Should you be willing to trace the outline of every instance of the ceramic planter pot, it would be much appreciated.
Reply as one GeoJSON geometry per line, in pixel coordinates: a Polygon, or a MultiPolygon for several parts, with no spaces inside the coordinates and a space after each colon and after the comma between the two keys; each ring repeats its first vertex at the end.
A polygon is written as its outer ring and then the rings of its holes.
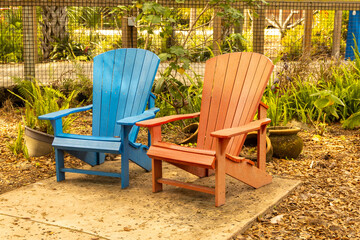
{"type": "Polygon", "coordinates": [[[32,157],[37,157],[46,155],[52,152],[53,151],[52,144],[54,137],[55,136],[39,131],[35,130],[31,128],[25,126],[25,134],[24,136],[25,140],[25,144],[28,150],[29,156],[32,157]]]}
{"type": "Polygon", "coordinates": [[[297,134],[300,130],[300,128],[292,127],[288,127],[277,126],[273,127],[269,127],[267,128],[274,152],[273,155],[278,158],[289,159],[296,159],[302,151],[303,147],[303,141],[297,134]]]}

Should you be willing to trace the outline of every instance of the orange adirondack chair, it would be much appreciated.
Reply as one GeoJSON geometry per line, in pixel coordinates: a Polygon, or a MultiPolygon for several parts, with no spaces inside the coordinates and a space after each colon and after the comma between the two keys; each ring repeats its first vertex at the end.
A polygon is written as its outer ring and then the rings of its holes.
{"type": "Polygon", "coordinates": [[[271,120],[265,117],[267,106],[260,101],[273,69],[273,63],[266,57],[257,53],[243,53],[225,54],[215,57],[206,62],[201,109],[200,113],[169,116],[139,122],[135,125],[149,128],[151,135],[151,146],[147,153],[152,159],[152,172],[153,192],[162,191],[162,184],[167,184],[215,195],[215,205],[219,206],[225,204],[225,173],[255,188],[271,183],[272,177],[266,173],[266,126],[271,120]],[[161,125],[172,121],[197,117],[200,116],[197,144],[197,148],[190,148],[161,141],[161,125]],[[168,162],[200,177],[207,176],[215,171],[215,188],[211,188],[162,178],[162,161],[168,162]],[[247,132],[258,131],[257,151],[258,163],[239,157],[247,132]],[[254,120],[255,115],[258,110],[258,120],[254,120]]]}

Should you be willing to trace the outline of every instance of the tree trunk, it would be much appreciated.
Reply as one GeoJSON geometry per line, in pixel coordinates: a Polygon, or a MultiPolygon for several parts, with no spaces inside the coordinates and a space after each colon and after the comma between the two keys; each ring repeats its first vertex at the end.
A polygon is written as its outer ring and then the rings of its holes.
{"type": "Polygon", "coordinates": [[[69,35],[67,29],[68,20],[67,9],[66,7],[53,6],[47,7],[48,6],[42,8],[42,13],[43,21],[41,22],[43,38],[41,40],[41,47],[44,59],[48,59],[54,47],[53,45],[54,43],[63,41],[67,39],[69,35]]]}

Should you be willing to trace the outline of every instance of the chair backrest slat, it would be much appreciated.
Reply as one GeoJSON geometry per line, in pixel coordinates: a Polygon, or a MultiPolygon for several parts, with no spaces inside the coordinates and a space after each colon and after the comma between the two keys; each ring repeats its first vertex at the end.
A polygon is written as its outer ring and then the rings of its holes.
{"type": "MultiPolygon", "coordinates": [[[[140,73],[138,85],[136,90],[135,99],[131,102],[132,106],[128,108],[131,109],[130,115],[132,116],[137,115],[141,113],[145,110],[147,101],[150,96],[150,90],[153,84],[153,81],[149,81],[149,79],[155,79],[157,68],[159,63],[159,59],[156,55],[151,52],[147,51],[144,57],[143,62],[140,73]]],[[[138,126],[134,126],[130,133],[129,137],[130,141],[135,141],[139,128],[138,126]]]]}
{"type": "MultiPolygon", "coordinates": [[[[223,89],[221,103],[219,107],[219,114],[217,120],[215,129],[225,128],[225,123],[226,119],[232,119],[235,112],[235,103],[234,100],[232,105],[231,103],[231,98],[238,99],[240,92],[233,91],[235,83],[239,73],[239,62],[241,58],[241,54],[234,54],[229,56],[229,63],[236,63],[234,64],[229,64],[227,72],[223,89]]],[[[211,146],[212,147],[214,143],[215,139],[212,139],[211,146]]],[[[231,127],[231,122],[229,120],[228,127],[231,127]]],[[[241,89],[241,86],[237,88],[241,89]]]]}
{"type": "Polygon", "coordinates": [[[100,115],[101,105],[101,93],[100,89],[102,88],[102,82],[104,70],[104,58],[103,60],[104,55],[99,55],[94,58],[93,63],[93,70],[94,68],[93,75],[93,111],[92,130],[92,134],[95,136],[100,136],[100,121],[101,113],[100,115]]]}
{"type": "Polygon", "coordinates": [[[129,80],[130,86],[129,84],[129,89],[126,100],[125,105],[126,106],[123,117],[127,117],[131,116],[133,106],[134,107],[140,108],[139,107],[134,105],[134,102],[137,96],[137,90],[140,80],[141,73],[142,69],[144,63],[145,53],[143,50],[135,55],[134,63],[133,64],[133,68],[131,76],[129,80]]]}
{"type": "MultiPolygon", "coordinates": [[[[209,135],[213,131],[225,128],[236,127],[251,122],[255,116],[257,108],[273,68],[272,62],[266,57],[260,54],[254,53],[233,53],[218,56],[209,60],[206,65],[204,80],[203,96],[200,117],[198,137],[198,148],[207,149],[216,149],[214,138],[209,135]]],[[[239,136],[231,140],[228,147],[227,152],[231,154],[238,154],[241,149],[245,136],[239,136]]]]}
{"type": "MultiPolygon", "coordinates": [[[[112,91],[112,95],[110,105],[110,109],[118,109],[119,105],[121,105],[122,106],[119,99],[120,99],[121,87],[122,77],[124,73],[125,69],[126,51],[116,51],[115,53],[114,66],[113,74],[112,91]]],[[[120,132],[120,128],[121,127],[116,124],[116,120],[118,116],[114,117],[112,117],[109,121],[109,126],[114,126],[115,128],[116,129],[108,128],[107,135],[107,136],[111,136],[113,131],[117,133],[120,132]]],[[[113,111],[113,115],[114,114],[118,115],[118,111],[113,111]]]]}
{"type": "Polygon", "coordinates": [[[238,73],[235,77],[234,82],[235,80],[232,90],[229,108],[225,115],[226,115],[226,118],[224,124],[224,128],[229,128],[233,126],[234,119],[239,103],[239,98],[240,100],[242,90],[244,86],[245,79],[247,75],[249,68],[251,60],[251,55],[249,54],[242,54],[238,64],[233,64],[238,68],[239,68],[238,73]],[[240,69],[239,67],[240,65],[241,67],[240,69]]]}
{"type": "MultiPolygon", "coordinates": [[[[141,49],[116,49],[99,55],[94,58],[93,99],[93,135],[98,136],[120,136],[120,126],[116,125],[116,120],[131,116],[137,115],[141,113],[145,110],[147,102],[149,98],[151,89],[160,60],[154,53],[141,49]]],[[[132,134],[129,140],[134,141],[137,134],[137,128],[132,134]]]]}
{"type": "MultiPolygon", "coordinates": [[[[114,61],[115,55],[115,51],[110,51],[108,54],[104,55],[103,61],[103,65],[104,71],[102,78],[101,95],[101,113],[108,112],[111,114],[110,107],[111,100],[113,92],[112,88],[113,76],[113,71],[115,67],[114,61]],[[108,71],[104,70],[106,69],[110,69],[108,71]]],[[[114,119],[112,117],[107,115],[108,114],[101,114],[100,117],[100,124],[107,127],[104,127],[100,128],[100,135],[102,136],[106,136],[109,129],[110,132],[112,130],[108,128],[110,119],[114,119]]]]}
{"type": "Polygon", "coordinates": [[[213,75],[214,78],[212,82],[213,82],[211,97],[211,103],[210,101],[211,106],[209,112],[209,116],[212,121],[208,121],[207,127],[206,130],[206,135],[204,148],[207,149],[211,149],[212,142],[212,138],[206,136],[210,136],[211,135],[209,134],[215,130],[216,122],[217,119],[215,119],[211,116],[219,116],[221,110],[223,109],[220,109],[220,102],[223,96],[224,84],[225,79],[228,72],[228,68],[229,64],[228,65],[230,55],[229,54],[225,54],[218,57],[216,68],[216,70],[213,75]]]}
{"type": "Polygon", "coordinates": [[[198,134],[197,147],[203,149],[204,149],[206,135],[207,125],[208,124],[211,101],[212,85],[214,77],[215,69],[216,71],[217,58],[210,58],[206,63],[206,65],[204,77],[204,82],[202,94],[201,108],[200,115],[198,134]]]}

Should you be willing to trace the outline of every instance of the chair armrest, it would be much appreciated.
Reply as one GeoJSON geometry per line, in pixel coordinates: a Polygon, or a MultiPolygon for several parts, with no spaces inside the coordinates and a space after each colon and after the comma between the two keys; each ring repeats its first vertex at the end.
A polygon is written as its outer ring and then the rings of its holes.
{"type": "Polygon", "coordinates": [[[258,130],[264,125],[266,125],[271,122],[271,119],[267,118],[263,118],[265,119],[256,120],[242,126],[234,128],[229,128],[216,131],[215,131],[210,134],[212,137],[223,138],[228,138],[253,131],[258,130]]]}
{"type": "Polygon", "coordinates": [[[156,114],[160,109],[155,107],[147,110],[143,113],[139,115],[125,118],[122,119],[117,121],[117,124],[124,125],[131,125],[131,126],[140,121],[141,121],[154,118],[156,114]]]}
{"type": "Polygon", "coordinates": [[[51,113],[50,113],[43,115],[39,116],[38,119],[43,120],[55,120],[61,118],[70,114],[78,112],[85,111],[92,109],[93,105],[89,105],[87,106],[75,108],[66,109],[51,113]]]}
{"type": "Polygon", "coordinates": [[[151,98],[155,100],[156,99],[156,95],[154,93],[150,92],[150,98],[151,98]]]}
{"type": "Polygon", "coordinates": [[[263,106],[266,110],[267,108],[268,110],[269,106],[262,102],[261,101],[259,105],[263,106]]]}
{"type": "Polygon", "coordinates": [[[198,113],[196,113],[177,115],[167,116],[153,119],[139,122],[136,123],[137,126],[144,127],[153,127],[168,123],[173,121],[186,119],[198,117],[200,115],[199,111],[198,113]]]}

